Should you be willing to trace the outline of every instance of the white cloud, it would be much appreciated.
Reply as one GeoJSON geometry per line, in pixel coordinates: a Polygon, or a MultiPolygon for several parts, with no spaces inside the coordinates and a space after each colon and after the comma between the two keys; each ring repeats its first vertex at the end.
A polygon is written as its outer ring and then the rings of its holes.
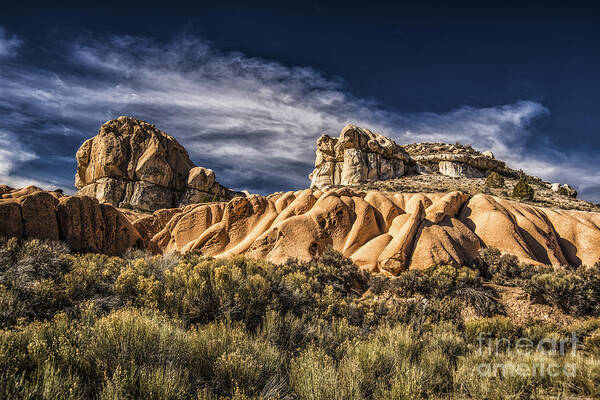
{"type": "Polygon", "coordinates": [[[16,55],[16,51],[18,47],[23,43],[17,36],[8,36],[4,29],[0,25],[0,57],[11,57],[16,55]]]}
{"type": "Polygon", "coordinates": [[[6,184],[13,187],[22,187],[30,185],[45,185],[38,181],[21,177],[18,175],[18,169],[24,162],[32,160],[36,158],[35,155],[22,149],[20,145],[7,133],[0,131],[0,184],[6,184]]]}
{"type": "MultiPolygon", "coordinates": [[[[266,192],[284,189],[306,187],[314,156],[315,139],[322,133],[336,135],[346,123],[355,123],[394,138],[400,143],[419,141],[437,141],[470,143],[480,150],[490,150],[516,168],[521,168],[549,180],[562,180],[586,187],[596,184],[582,178],[581,169],[574,169],[563,154],[561,160],[549,161],[547,155],[562,155],[550,147],[540,147],[533,153],[527,151],[525,144],[531,133],[528,129],[532,120],[550,113],[543,105],[530,101],[479,109],[465,106],[443,113],[400,114],[382,108],[373,102],[350,95],[343,81],[326,77],[311,68],[289,67],[270,61],[248,57],[238,53],[221,53],[204,41],[188,37],[164,45],[145,38],[117,37],[107,42],[88,40],[72,43],[62,58],[71,71],[40,69],[30,65],[0,66],[0,110],[8,110],[11,116],[9,126],[0,127],[16,141],[26,135],[31,151],[42,157],[49,151],[43,144],[59,139],[78,144],[95,133],[102,122],[120,115],[132,115],[152,122],[184,144],[196,163],[214,168],[220,181],[237,189],[266,192]]],[[[14,174],[12,164],[8,163],[8,175],[14,174]]],[[[65,165],[71,175],[75,165],[65,165]]]]}

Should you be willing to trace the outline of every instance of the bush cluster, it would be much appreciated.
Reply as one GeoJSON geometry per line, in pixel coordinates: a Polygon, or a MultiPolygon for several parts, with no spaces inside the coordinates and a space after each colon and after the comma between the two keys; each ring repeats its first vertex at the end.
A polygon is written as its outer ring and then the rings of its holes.
{"type": "Polygon", "coordinates": [[[501,188],[505,187],[505,181],[503,177],[498,172],[492,171],[488,176],[485,181],[485,185],[486,187],[495,188],[501,188]]]}
{"type": "Polygon", "coordinates": [[[518,258],[513,255],[500,253],[497,249],[487,248],[480,251],[480,257],[475,261],[475,265],[479,270],[481,275],[495,283],[503,285],[509,285],[522,287],[532,300],[552,305],[568,314],[576,316],[600,316],[600,262],[591,267],[582,266],[576,267],[567,267],[536,266],[519,263],[518,258]]]}
{"type": "Polygon", "coordinates": [[[527,182],[525,178],[521,177],[518,181],[516,185],[514,186],[512,196],[519,199],[526,200],[533,200],[534,196],[534,190],[527,182]]]}
{"type": "MultiPolygon", "coordinates": [[[[532,274],[490,249],[474,268],[441,265],[422,271],[408,271],[395,278],[366,276],[349,260],[332,250],[310,262],[289,261],[281,266],[239,257],[217,260],[197,254],[152,256],[137,251],[120,258],[94,254],[71,254],[64,245],[32,241],[22,243],[12,240],[0,243],[0,308],[3,317],[0,333],[0,399],[332,399],[477,398],[530,398],[543,395],[564,396],[570,393],[587,396],[599,396],[600,363],[594,357],[573,356],[582,374],[550,381],[535,377],[494,380],[476,375],[478,363],[514,359],[512,352],[484,356],[478,352],[475,339],[483,332],[492,337],[539,337],[565,333],[553,326],[528,325],[516,326],[508,319],[497,315],[463,322],[460,313],[469,304],[483,315],[500,313],[495,296],[485,281],[501,275],[506,281],[543,278],[541,271],[532,274]]],[[[578,328],[587,352],[598,352],[600,320],[595,319],[578,328]]],[[[517,362],[532,362],[531,356],[521,355],[517,362]]]]}

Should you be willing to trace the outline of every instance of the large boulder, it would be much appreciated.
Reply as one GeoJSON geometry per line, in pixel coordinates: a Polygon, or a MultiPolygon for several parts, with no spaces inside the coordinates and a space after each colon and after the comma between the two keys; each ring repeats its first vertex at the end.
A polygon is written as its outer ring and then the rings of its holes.
{"type": "Polygon", "coordinates": [[[47,192],[43,191],[39,191],[24,196],[18,199],[21,207],[21,213],[23,221],[23,236],[30,238],[46,239],[56,241],[59,239],[59,229],[57,219],[56,210],[59,200],[47,192]]]}
{"type": "Polygon", "coordinates": [[[311,187],[322,188],[331,186],[356,184],[364,182],[390,179],[404,175],[405,169],[405,164],[409,159],[408,154],[392,140],[384,136],[353,125],[347,125],[342,130],[339,138],[333,138],[327,135],[322,135],[317,142],[315,168],[309,176],[311,180],[311,187]]]}
{"type": "Polygon", "coordinates": [[[228,200],[240,194],[231,191],[216,182],[212,171],[195,166],[184,147],[173,138],[149,123],[129,117],[123,116],[103,124],[96,136],[85,141],[76,154],[77,166],[75,185],[81,194],[97,198],[101,202],[120,207],[128,207],[145,211],[176,207],[183,204],[209,200],[228,200]],[[198,169],[211,172],[204,179],[198,169]]]}

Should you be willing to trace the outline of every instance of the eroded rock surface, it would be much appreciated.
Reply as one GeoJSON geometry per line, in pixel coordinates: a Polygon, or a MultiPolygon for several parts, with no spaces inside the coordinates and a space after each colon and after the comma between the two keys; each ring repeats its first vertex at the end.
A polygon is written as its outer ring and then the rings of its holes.
{"type": "Polygon", "coordinates": [[[415,143],[402,146],[409,155],[415,172],[433,173],[438,172],[443,175],[456,178],[478,178],[487,176],[492,171],[503,172],[506,168],[505,163],[501,161],[496,160],[492,152],[488,151],[481,153],[470,147],[457,144],[439,143],[415,143]]]}
{"type": "Polygon", "coordinates": [[[353,125],[347,125],[342,129],[339,138],[333,138],[327,135],[322,135],[317,141],[315,168],[309,177],[311,181],[311,187],[321,188],[339,185],[349,185],[363,182],[390,179],[404,175],[405,169],[405,163],[409,158],[406,152],[392,140],[384,136],[353,125]]]}
{"type": "Polygon", "coordinates": [[[65,196],[32,188],[5,191],[0,202],[0,236],[63,240],[74,250],[121,254],[129,247],[140,247],[156,253],[173,251],[186,252],[194,250],[208,256],[225,257],[239,254],[281,263],[292,257],[307,261],[321,254],[330,245],[370,272],[394,275],[408,269],[424,269],[434,264],[447,263],[458,265],[472,261],[482,247],[495,247],[504,252],[514,254],[523,262],[535,264],[570,265],[592,265],[600,259],[600,213],[542,208],[481,194],[472,197],[462,192],[424,194],[374,191],[361,191],[343,188],[326,191],[309,189],[263,196],[237,197],[229,201],[187,205],[183,207],[158,210],[151,214],[118,209],[87,196],[65,196]]]}
{"type": "Polygon", "coordinates": [[[200,167],[196,167],[190,159],[186,150],[172,137],[161,131],[151,124],[129,117],[123,116],[103,124],[96,136],[85,141],[77,152],[77,172],[74,183],[80,194],[97,198],[99,202],[147,211],[152,211],[163,208],[170,208],[203,201],[227,200],[241,194],[229,190],[216,182],[213,171],[200,167]]]}
{"type": "Polygon", "coordinates": [[[443,143],[415,143],[402,146],[397,144],[390,138],[353,125],[346,125],[337,139],[323,134],[317,141],[315,168],[309,176],[313,188],[325,188],[385,180],[397,178],[409,173],[440,174],[455,178],[478,178],[485,177],[492,171],[507,171],[504,162],[495,159],[493,154],[489,151],[481,153],[468,146],[454,145],[443,143]]]}
{"type": "Polygon", "coordinates": [[[60,240],[66,242],[73,251],[85,251],[100,252],[111,255],[120,255],[131,247],[143,247],[144,243],[139,233],[123,213],[110,205],[99,203],[97,199],[86,196],[63,196],[59,193],[43,191],[37,187],[32,186],[19,190],[8,190],[0,197],[0,236],[33,239],[50,240],[55,241],[60,240]]]}
{"type": "Polygon", "coordinates": [[[143,221],[151,226],[164,226],[161,230],[144,238],[157,251],[199,251],[207,256],[223,257],[239,254],[264,259],[276,263],[285,262],[290,256],[306,261],[317,256],[331,245],[366,270],[394,275],[407,269],[422,269],[438,263],[463,264],[478,256],[479,248],[490,246],[517,255],[521,261],[535,264],[572,265],[592,265],[600,259],[600,214],[535,207],[483,194],[472,197],[462,192],[431,194],[415,194],[374,191],[357,191],[347,188],[324,191],[309,189],[295,192],[279,193],[264,197],[255,195],[219,203],[191,205],[183,208],[166,223],[158,221],[159,216],[147,217],[157,222],[143,221]]]}

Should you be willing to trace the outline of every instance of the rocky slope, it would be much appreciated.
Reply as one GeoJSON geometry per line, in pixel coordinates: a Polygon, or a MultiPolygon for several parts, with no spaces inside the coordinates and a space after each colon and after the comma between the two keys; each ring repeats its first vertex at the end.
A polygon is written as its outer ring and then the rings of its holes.
{"type": "Polygon", "coordinates": [[[241,194],[227,189],[215,181],[215,175],[212,170],[195,166],[189,157],[187,152],[174,138],[159,130],[154,125],[129,117],[123,116],[103,124],[96,136],[85,141],[77,152],[77,173],[75,179],[75,185],[81,194],[97,198],[102,203],[148,211],[179,206],[206,201],[227,200],[241,194]]]}
{"type": "MultiPolygon", "coordinates": [[[[465,179],[486,177],[493,171],[509,178],[518,178],[522,172],[509,169],[503,161],[497,160],[491,151],[478,152],[470,146],[444,143],[418,143],[399,145],[391,139],[355,125],[347,125],[342,130],[338,139],[323,134],[317,141],[315,164],[315,168],[309,176],[311,187],[321,189],[338,186],[358,185],[370,182],[376,182],[399,178],[407,175],[424,174],[438,174],[447,177],[465,179]]],[[[555,184],[547,186],[555,192],[563,192],[574,198],[577,193],[567,185],[555,184]]]]}
{"type": "Polygon", "coordinates": [[[482,194],[471,197],[461,192],[422,194],[395,193],[376,191],[361,192],[345,188],[325,191],[309,189],[296,192],[278,193],[266,197],[255,195],[234,198],[228,202],[189,205],[181,208],[158,210],[151,215],[116,209],[87,196],[63,196],[30,188],[18,191],[5,189],[0,202],[0,235],[65,240],[74,250],[95,251],[119,254],[129,247],[140,247],[156,252],[196,250],[208,256],[223,257],[240,254],[279,263],[293,257],[307,261],[332,246],[369,271],[394,275],[404,270],[425,268],[436,263],[462,264],[476,257],[480,248],[488,245],[518,256],[521,261],[534,264],[573,265],[591,265],[600,259],[600,213],[563,210],[536,207],[482,194]]]}
{"type": "MultiPolygon", "coordinates": [[[[510,181],[503,187],[480,193],[483,179],[474,177],[497,171],[508,177],[515,173],[490,154],[480,153],[467,146],[427,143],[399,146],[390,139],[353,125],[346,126],[338,139],[324,135],[317,141],[317,157],[312,177],[312,189],[261,196],[239,196],[216,183],[213,171],[194,166],[184,148],[172,138],[149,124],[129,117],[121,117],[103,124],[97,136],[85,142],[77,153],[78,166],[76,184],[80,189],[79,196],[68,196],[31,187],[17,190],[0,185],[0,236],[63,240],[74,250],[121,254],[130,247],[143,248],[153,252],[198,251],[207,256],[222,257],[241,254],[280,263],[292,257],[307,261],[331,246],[369,271],[394,275],[406,269],[422,269],[438,263],[465,264],[475,258],[482,247],[492,246],[517,256],[525,263],[563,265],[592,265],[600,259],[600,213],[556,209],[511,201],[502,197],[514,182],[510,181]],[[365,181],[374,186],[376,190],[362,190],[365,181]],[[353,188],[324,188],[351,183],[353,188]],[[456,191],[452,184],[468,182],[456,191]]],[[[536,191],[550,198],[554,187],[536,179],[536,191]]],[[[581,205],[564,190],[562,205],[581,205]]]]}

